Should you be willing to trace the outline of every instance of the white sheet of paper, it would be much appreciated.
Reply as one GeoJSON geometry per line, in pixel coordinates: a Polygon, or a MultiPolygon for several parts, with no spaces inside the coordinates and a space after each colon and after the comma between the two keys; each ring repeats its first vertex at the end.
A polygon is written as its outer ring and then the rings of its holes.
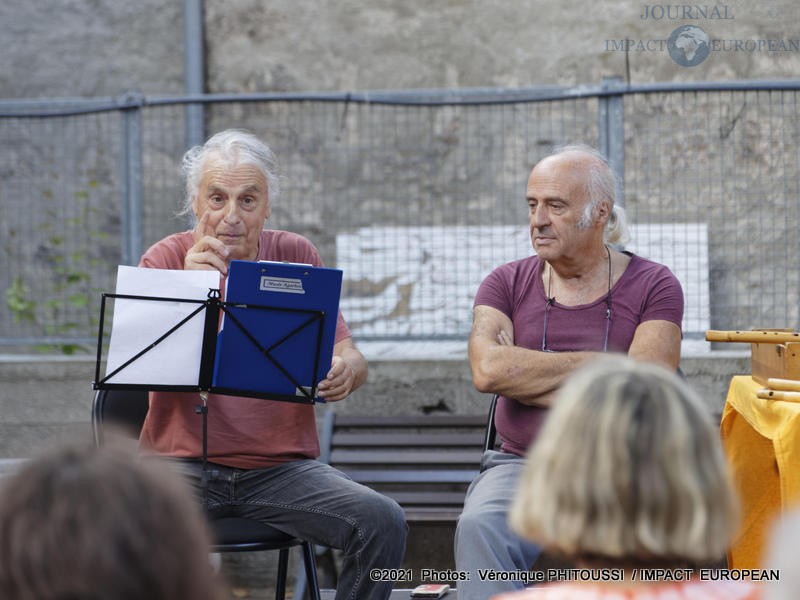
{"type": "MultiPolygon", "coordinates": [[[[201,311],[166,338],[106,381],[113,384],[198,385],[205,312],[201,311]]],[[[172,302],[132,299],[114,299],[113,318],[106,369],[107,376],[157,340],[201,305],[194,303],[172,302]]],[[[218,271],[188,270],[169,270],[118,266],[116,293],[142,296],[205,300],[210,289],[218,289],[220,281],[218,271]]]]}

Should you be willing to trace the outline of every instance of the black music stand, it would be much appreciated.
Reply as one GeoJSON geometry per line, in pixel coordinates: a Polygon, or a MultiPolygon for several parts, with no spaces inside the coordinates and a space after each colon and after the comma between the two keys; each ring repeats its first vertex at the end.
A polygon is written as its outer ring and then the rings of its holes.
{"type": "Polygon", "coordinates": [[[159,391],[205,392],[307,403],[315,403],[319,378],[318,373],[323,350],[322,332],[325,319],[336,317],[318,309],[296,309],[249,303],[229,303],[221,301],[219,289],[210,289],[206,300],[202,300],[123,294],[102,294],[95,373],[93,389],[143,389],[159,391]],[[113,370],[101,377],[107,299],[120,299],[157,302],[195,303],[198,307],[150,343],[133,354],[113,370]],[[115,383],[111,380],[122,371],[163,342],[193,318],[205,311],[199,373],[196,384],[115,383]],[[215,385],[215,367],[218,357],[218,328],[220,312],[224,314],[234,328],[250,342],[248,352],[262,357],[286,377],[298,391],[293,396],[282,392],[215,385]],[[315,346],[307,355],[311,368],[312,379],[310,386],[300,382],[280,360],[274,351],[295,334],[308,329],[313,329],[315,346]],[[241,317],[249,311],[284,314],[292,313],[302,315],[301,321],[275,340],[265,341],[263,330],[256,332],[251,324],[244,323],[241,317]]]}
{"type": "Polygon", "coordinates": [[[326,315],[325,311],[312,309],[292,309],[245,303],[229,303],[221,301],[219,289],[209,289],[207,298],[203,300],[124,294],[102,294],[95,373],[93,389],[117,389],[192,392],[199,392],[202,403],[196,407],[196,413],[202,415],[202,448],[203,484],[207,483],[207,445],[208,393],[219,393],[236,396],[256,397],[310,404],[315,403],[319,380],[317,375],[322,354],[323,326],[326,318],[336,318],[338,314],[326,315]],[[105,319],[108,299],[120,299],[147,302],[167,302],[197,304],[196,308],[146,346],[133,353],[131,357],[102,378],[100,373],[103,354],[105,319]],[[109,380],[162,343],[191,320],[204,312],[204,321],[199,372],[196,384],[113,383],[109,380]],[[215,385],[214,377],[218,345],[218,332],[220,311],[229,319],[230,325],[240,331],[252,343],[247,351],[251,353],[258,353],[294,384],[298,393],[293,395],[215,385]],[[304,385],[294,377],[275,355],[275,349],[295,332],[316,327],[315,348],[306,354],[313,365],[311,386],[304,385]],[[299,313],[303,315],[300,323],[290,330],[289,336],[282,332],[282,337],[268,345],[264,344],[264,331],[255,332],[242,322],[242,316],[249,311],[271,311],[299,313]]]}

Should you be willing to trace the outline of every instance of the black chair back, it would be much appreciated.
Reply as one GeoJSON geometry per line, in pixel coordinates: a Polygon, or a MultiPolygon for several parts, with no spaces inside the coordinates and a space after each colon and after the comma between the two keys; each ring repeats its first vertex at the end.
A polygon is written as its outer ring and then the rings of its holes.
{"type": "Polygon", "coordinates": [[[496,445],[496,438],[495,417],[496,407],[498,399],[498,395],[496,393],[492,398],[488,414],[484,442],[484,451],[489,450],[494,450],[496,445]]]}
{"type": "Polygon", "coordinates": [[[99,445],[103,443],[103,427],[112,426],[129,434],[133,437],[138,437],[149,408],[148,390],[110,389],[101,389],[96,392],[92,412],[92,425],[95,439],[95,443],[99,445]]]}

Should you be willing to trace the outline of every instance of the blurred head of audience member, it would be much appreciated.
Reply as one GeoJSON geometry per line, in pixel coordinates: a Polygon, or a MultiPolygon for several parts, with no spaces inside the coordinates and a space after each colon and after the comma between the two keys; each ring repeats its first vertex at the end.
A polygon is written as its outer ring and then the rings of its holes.
{"type": "Polygon", "coordinates": [[[548,551],[565,557],[580,567],[611,569],[622,576],[620,585],[632,585],[631,574],[635,568],[688,569],[717,564],[724,555],[738,524],[738,499],[733,488],[716,427],[707,408],[686,383],[668,369],[619,356],[600,359],[577,371],[564,385],[537,441],[531,447],[510,515],[511,526],[519,534],[542,545],[548,551]]]}
{"type": "Polygon", "coordinates": [[[770,579],[765,585],[763,600],[797,600],[800,596],[800,559],[797,554],[798,539],[800,539],[800,509],[794,508],[785,515],[778,519],[773,527],[769,541],[764,567],[771,571],[776,571],[777,579],[770,579]]]}
{"type": "Polygon", "coordinates": [[[111,443],[99,448],[89,445],[70,444],[55,448],[25,464],[17,473],[0,482],[0,597],[19,600],[221,600],[223,589],[209,563],[210,538],[206,523],[184,482],[154,460],[139,460],[120,443],[111,443]]]}

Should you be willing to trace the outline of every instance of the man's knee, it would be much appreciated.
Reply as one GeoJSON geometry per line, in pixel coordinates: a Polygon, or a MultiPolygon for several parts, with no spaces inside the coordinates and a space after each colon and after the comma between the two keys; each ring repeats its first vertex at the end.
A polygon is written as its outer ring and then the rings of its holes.
{"type": "Polygon", "coordinates": [[[379,500],[374,508],[374,512],[378,515],[377,521],[383,530],[382,535],[394,535],[404,540],[408,529],[404,511],[396,501],[386,496],[378,494],[379,500]]]}
{"type": "Polygon", "coordinates": [[[382,536],[391,535],[405,535],[407,528],[404,511],[393,499],[373,491],[369,490],[359,503],[359,514],[358,518],[363,527],[374,530],[382,536]]]}
{"type": "Polygon", "coordinates": [[[495,511],[481,510],[465,510],[460,516],[456,525],[456,539],[460,546],[462,544],[470,545],[502,533],[506,529],[505,524],[506,515],[499,514],[495,511]]]}
{"type": "Polygon", "coordinates": [[[359,519],[359,528],[362,546],[371,554],[378,554],[381,558],[376,557],[377,562],[398,566],[404,555],[408,528],[403,509],[392,499],[377,493],[370,493],[362,504],[359,519]]]}

